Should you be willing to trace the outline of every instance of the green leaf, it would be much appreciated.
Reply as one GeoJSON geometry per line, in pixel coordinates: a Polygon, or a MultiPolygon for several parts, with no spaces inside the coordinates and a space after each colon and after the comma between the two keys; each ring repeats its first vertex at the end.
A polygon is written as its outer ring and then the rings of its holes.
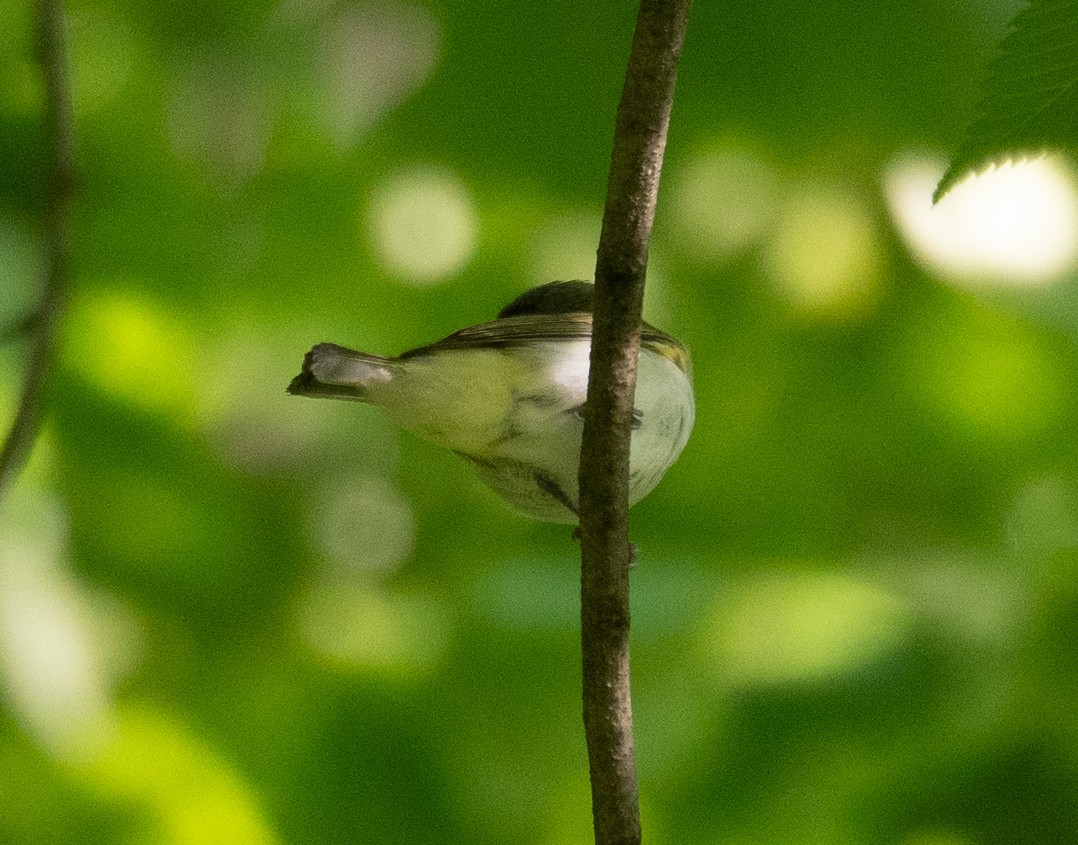
{"type": "Polygon", "coordinates": [[[1025,159],[1078,147],[1078,0],[1032,0],[1031,4],[1015,16],[1010,31],[1002,41],[1000,53],[990,67],[977,117],[933,195],[934,203],[969,172],[980,172],[1008,161],[1025,159]]]}

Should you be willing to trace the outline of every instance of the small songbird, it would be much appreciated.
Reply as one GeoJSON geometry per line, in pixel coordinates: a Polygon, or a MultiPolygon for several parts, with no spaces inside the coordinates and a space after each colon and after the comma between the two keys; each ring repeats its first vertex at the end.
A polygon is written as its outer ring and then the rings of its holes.
{"type": "MultiPolygon", "coordinates": [[[[466,327],[437,342],[388,358],[322,342],[305,355],[301,373],[292,380],[287,392],[296,395],[354,400],[380,407],[403,428],[458,454],[475,468],[482,480],[518,510],[546,522],[577,522],[579,457],[588,380],[594,287],[586,281],[552,282],[526,292],[505,307],[494,321],[466,327]]],[[[685,447],[695,418],[690,356],[685,347],[669,335],[645,323],[642,329],[630,456],[630,504],[635,504],[654,488],[685,447]]]]}

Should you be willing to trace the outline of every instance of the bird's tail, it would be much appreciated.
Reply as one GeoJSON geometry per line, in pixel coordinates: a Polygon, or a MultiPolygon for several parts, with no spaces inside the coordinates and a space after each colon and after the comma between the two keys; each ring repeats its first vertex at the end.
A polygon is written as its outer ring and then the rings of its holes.
{"type": "Polygon", "coordinates": [[[330,343],[322,343],[313,347],[304,358],[301,373],[294,378],[287,388],[289,394],[313,397],[323,397],[367,401],[369,388],[373,385],[389,381],[394,376],[390,367],[391,359],[360,352],[330,343]]]}

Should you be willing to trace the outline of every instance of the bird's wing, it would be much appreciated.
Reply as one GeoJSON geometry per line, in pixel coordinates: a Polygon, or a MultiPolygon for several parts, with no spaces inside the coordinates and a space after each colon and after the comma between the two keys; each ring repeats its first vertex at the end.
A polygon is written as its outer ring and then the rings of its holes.
{"type": "MultiPolygon", "coordinates": [[[[403,359],[426,355],[445,350],[486,349],[517,345],[543,340],[589,338],[592,333],[592,314],[583,312],[560,314],[530,314],[509,317],[467,327],[431,344],[404,353],[399,357],[403,359]]],[[[691,371],[689,352],[673,337],[644,322],[641,331],[641,346],[669,359],[687,374],[691,371]]]]}
{"type": "Polygon", "coordinates": [[[463,328],[443,339],[430,344],[404,353],[400,358],[406,358],[425,355],[444,350],[459,349],[495,348],[503,346],[523,344],[540,340],[583,338],[590,337],[592,328],[591,314],[584,313],[546,314],[513,316],[463,328]]]}

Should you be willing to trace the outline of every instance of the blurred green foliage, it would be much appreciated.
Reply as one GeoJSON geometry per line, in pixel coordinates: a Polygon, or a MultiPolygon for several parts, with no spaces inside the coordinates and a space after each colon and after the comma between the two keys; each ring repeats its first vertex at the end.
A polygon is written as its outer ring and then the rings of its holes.
{"type": "MultiPolygon", "coordinates": [[[[598,232],[613,121],[635,10],[632,3],[288,0],[205,3],[69,2],[81,166],[71,298],[46,429],[0,521],[0,843],[452,843],[587,843],[590,819],[578,686],[577,549],[565,527],[537,524],[511,513],[453,457],[397,432],[371,408],[290,398],[283,391],[309,345],[327,339],[390,355],[491,316],[516,293],[543,280],[588,276],[598,232]]],[[[919,241],[898,208],[913,179],[902,160],[952,149],[968,119],[983,67],[1014,3],[696,3],[683,60],[653,250],[647,314],[694,351],[698,426],[682,459],[633,515],[634,689],[643,820],[647,842],[713,845],[1040,845],[1078,841],[1078,471],[1075,463],[1078,275],[1064,233],[1059,266],[1036,277],[1028,247],[1011,269],[949,263],[919,241]]],[[[35,299],[42,193],[42,97],[26,3],[0,0],[0,322],[18,319],[35,299]]],[[[0,411],[12,412],[24,349],[14,341],[0,349],[0,411]]],[[[1062,191],[1061,221],[1075,204],[1073,178],[1062,164],[1046,176],[1062,191]]],[[[973,250],[982,259],[1020,220],[973,250]]]]}
{"type": "Polygon", "coordinates": [[[1039,156],[1044,150],[1073,150],[1078,143],[1071,101],[1078,74],[1062,57],[1073,54],[1078,45],[1078,11],[1073,4],[1031,0],[1015,17],[987,75],[982,99],[966,139],[955,154],[934,195],[938,198],[971,170],[981,171],[1011,159],[1039,156]]]}

